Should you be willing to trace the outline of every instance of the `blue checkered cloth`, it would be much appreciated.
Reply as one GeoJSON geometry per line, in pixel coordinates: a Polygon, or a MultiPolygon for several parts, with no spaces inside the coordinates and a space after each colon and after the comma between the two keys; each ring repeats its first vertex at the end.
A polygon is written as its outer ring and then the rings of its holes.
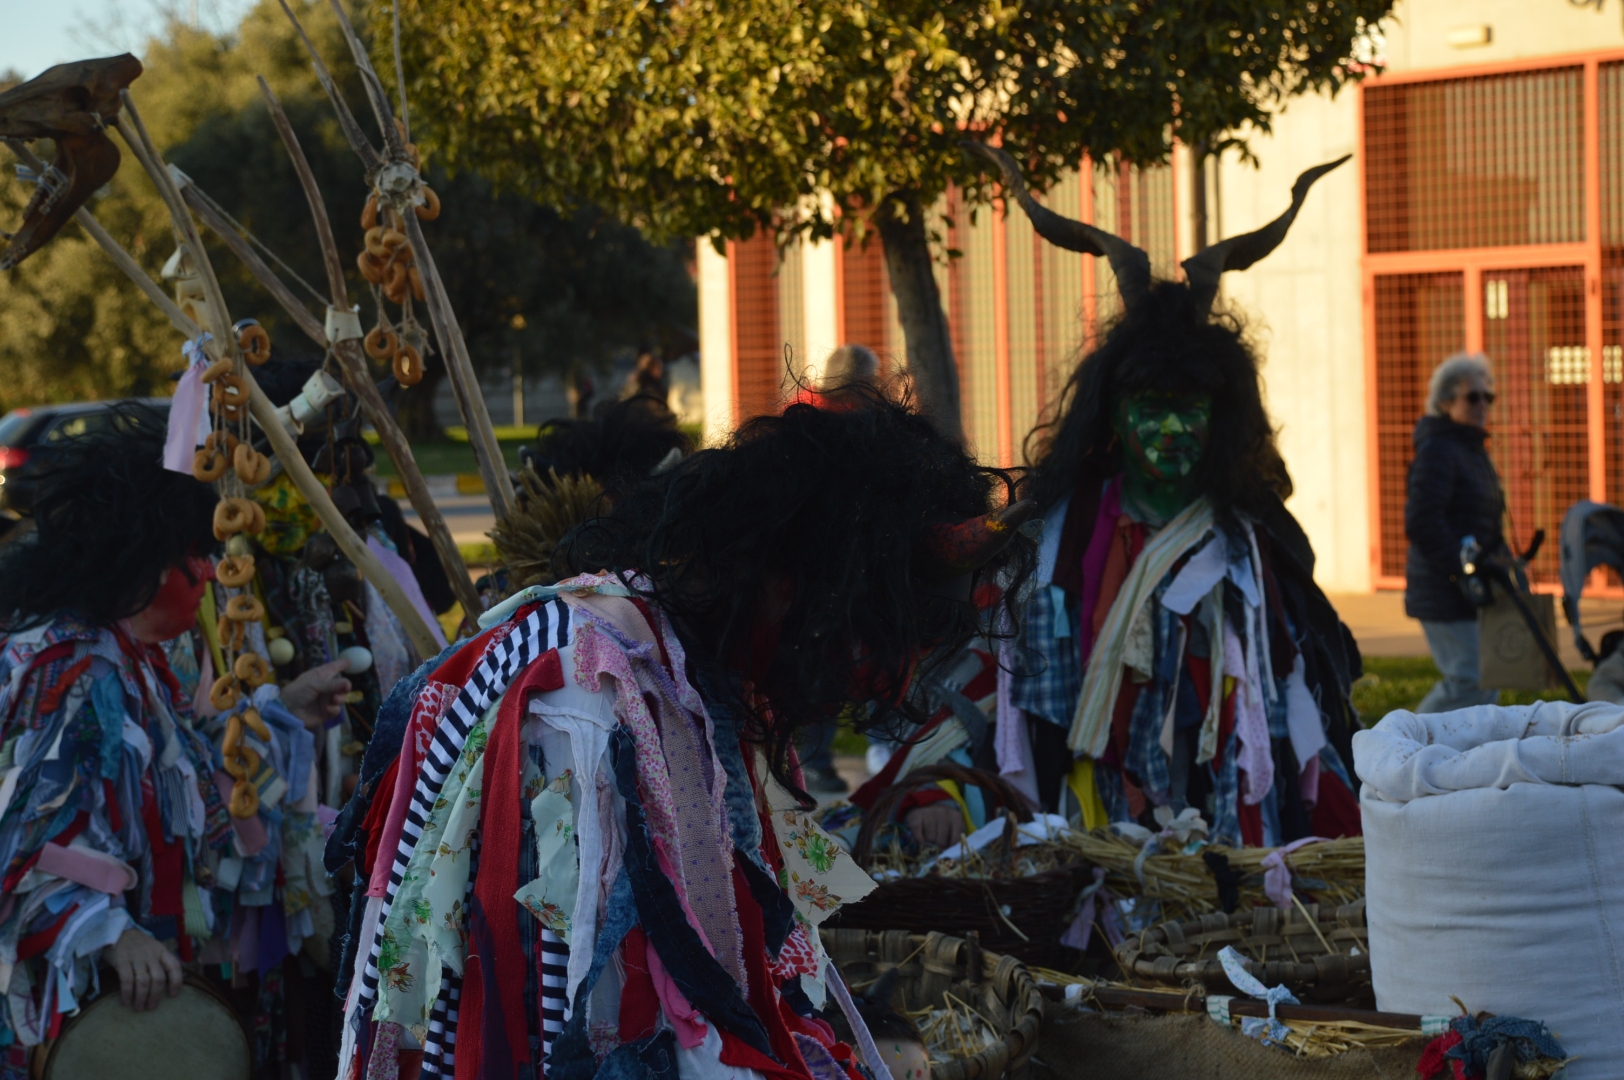
{"type": "Polygon", "coordinates": [[[1078,600],[1057,587],[1040,585],[1036,589],[1024,612],[1021,633],[1016,643],[1015,671],[1012,678],[1011,702],[1017,708],[1063,728],[1070,728],[1081,692],[1082,670],[1076,633],[1078,600]]]}

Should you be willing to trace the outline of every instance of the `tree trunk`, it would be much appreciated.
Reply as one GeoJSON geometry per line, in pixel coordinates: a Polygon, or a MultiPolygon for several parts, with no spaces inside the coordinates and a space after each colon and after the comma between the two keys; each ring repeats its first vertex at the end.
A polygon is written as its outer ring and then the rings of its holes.
{"type": "Polygon", "coordinates": [[[940,433],[962,445],[964,438],[960,409],[960,385],[949,326],[935,278],[925,224],[925,213],[916,196],[904,193],[890,200],[895,213],[878,215],[887,269],[905,339],[908,365],[918,405],[940,433]]]}

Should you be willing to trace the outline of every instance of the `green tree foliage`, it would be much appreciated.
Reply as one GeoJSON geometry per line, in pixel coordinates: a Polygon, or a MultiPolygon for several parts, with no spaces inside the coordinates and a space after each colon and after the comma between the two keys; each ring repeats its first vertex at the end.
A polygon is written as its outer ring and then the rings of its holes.
{"type": "MultiPolygon", "coordinates": [[[[1219,147],[1234,131],[1268,129],[1271,112],[1294,93],[1339,87],[1358,74],[1346,60],[1358,35],[1388,12],[1388,0],[640,0],[413,0],[403,4],[405,67],[417,106],[428,111],[429,143],[452,168],[475,168],[544,200],[587,199],[662,236],[744,237],[765,228],[780,238],[880,231],[908,344],[909,364],[922,401],[946,430],[959,431],[957,382],[939,296],[931,279],[925,210],[953,183],[974,206],[991,198],[987,173],[958,146],[965,133],[999,134],[1041,190],[1088,152],[1142,162],[1164,158],[1173,139],[1219,147]]],[[[388,8],[377,5],[374,30],[387,26],[388,8]]]]}
{"type": "MultiPolygon", "coordinates": [[[[450,179],[429,161],[426,175],[442,198],[444,213],[425,228],[478,368],[507,369],[516,354],[528,374],[600,365],[616,350],[650,340],[690,334],[695,321],[695,289],[684,265],[685,245],[652,246],[637,232],[588,207],[568,216],[511,193],[501,195],[471,170],[450,179]]],[[[164,154],[323,296],[318,301],[284,273],[284,279],[320,312],[327,281],[308,207],[253,77],[263,73],[285,106],[323,193],[347,271],[348,287],[368,324],[376,317],[374,303],[352,260],[363,244],[359,220],[366,192],[360,163],[345,141],[296,36],[275,0],[258,4],[227,41],[176,23],[150,45],[132,94],[164,154]]],[[[72,225],[0,283],[0,364],[10,377],[0,385],[0,408],[39,401],[169,392],[168,372],[180,367],[179,340],[164,320],[76,226],[72,225]]],[[[155,277],[175,244],[161,200],[131,154],[91,209],[155,277]]],[[[234,316],[260,318],[280,350],[320,354],[223,245],[211,241],[210,253],[234,316]]],[[[358,107],[364,100],[346,51],[326,0],[294,0],[295,9],[358,107]]],[[[435,433],[431,398],[444,366],[431,357],[424,381],[399,398],[403,419],[416,436],[435,433]]],[[[0,219],[15,219],[29,193],[24,184],[0,184],[0,219]]]]}

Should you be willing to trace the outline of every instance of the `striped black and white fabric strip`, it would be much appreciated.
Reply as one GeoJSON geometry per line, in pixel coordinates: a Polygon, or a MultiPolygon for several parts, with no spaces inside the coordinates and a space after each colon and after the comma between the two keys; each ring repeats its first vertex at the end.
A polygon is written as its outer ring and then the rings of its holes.
{"type": "Polygon", "coordinates": [[[567,996],[567,976],[570,951],[568,945],[553,931],[544,927],[541,930],[541,1005],[543,1062],[545,1062],[557,1037],[561,1034],[569,1018],[569,1004],[567,996]]]}
{"type": "Polygon", "coordinates": [[[442,973],[443,980],[431,1014],[424,1046],[422,1077],[454,1077],[454,1032],[462,979],[446,968],[442,973]]]}
{"type": "Polygon", "coordinates": [[[442,720],[425,755],[404,821],[378,923],[362,974],[358,1006],[364,1011],[376,1001],[379,973],[377,968],[385,923],[416,844],[448,774],[464,748],[469,731],[526,666],[550,650],[564,647],[569,641],[570,609],[562,600],[553,599],[536,607],[504,638],[492,646],[478,665],[442,720]]]}

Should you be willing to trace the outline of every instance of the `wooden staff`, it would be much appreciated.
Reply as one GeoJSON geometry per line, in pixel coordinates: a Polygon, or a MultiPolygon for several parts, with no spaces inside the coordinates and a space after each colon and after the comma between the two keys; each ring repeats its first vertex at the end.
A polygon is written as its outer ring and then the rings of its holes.
{"type": "MultiPolygon", "coordinates": [[[[441,649],[438,640],[399,584],[343,517],[283,426],[277,412],[245,365],[240,373],[250,392],[250,413],[267,436],[282,466],[344,553],[395,613],[420,656],[431,657],[441,649]]],[[[159,190],[186,245],[193,254],[204,283],[210,319],[224,355],[235,356],[237,347],[219,284],[187,207],[155,148],[127,91],[121,92],[123,107],[117,121],[118,129],[159,190]]],[[[190,325],[190,337],[197,337],[197,328],[170,302],[160,307],[175,307],[170,320],[190,325]]],[[[137,266],[139,277],[161,296],[161,292],[137,266]]]]}
{"type": "MultiPolygon", "coordinates": [[[[469,436],[469,441],[497,518],[507,518],[515,508],[514,492],[462,334],[431,253],[414,214],[403,213],[414,257],[423,280],[425,299],[447,374],[469,436]]],[[[393,163],[409,161],[381,83],[340,2],[332,4],[365,86],[385,143],[386,154],[381,156],[368,142],[311,41],[286,0],[280,3],[312,58],[317,76],[338,114],[341,128],[364,164],[370,183],[381,169],[393,163]]]]}

